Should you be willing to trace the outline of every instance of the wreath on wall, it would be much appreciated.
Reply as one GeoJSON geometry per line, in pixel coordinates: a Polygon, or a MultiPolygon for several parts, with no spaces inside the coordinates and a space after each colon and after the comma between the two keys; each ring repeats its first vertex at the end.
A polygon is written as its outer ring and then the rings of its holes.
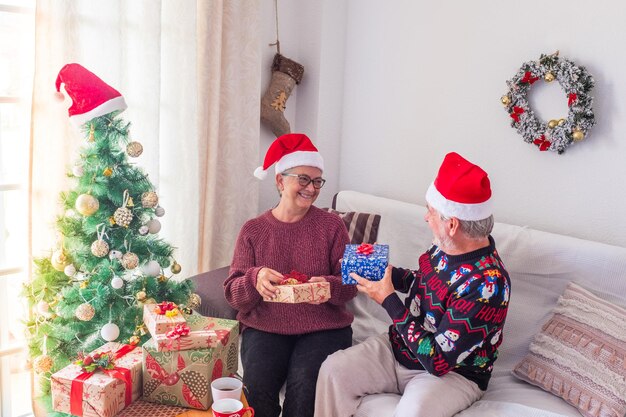
{"type": "Polygon", "coordinates": [[[595,123],[594,114],[592,108],[592,98],[589,94],[594,84],[594,80],[584,67],[576,65],[572,62],[564,58],[558,58],[559,51],[550,55],[541,55],[538,61],[532,61],[524,63],[514,77],[506,82],[509,90],[506,94],[501,97],[501,101],[512,120],[511,125],[523,138],[525,142],[536,145],[540,151],[554,151],[561,155],[571,143],[582,141],[586,136],[588,131],[595,123]],[[567,97],[569,110],[566,118],[544,122],[538,119],[529,104],[527,96],[531,85],[541,79],[549,83],[557,80],[567,97]]]}

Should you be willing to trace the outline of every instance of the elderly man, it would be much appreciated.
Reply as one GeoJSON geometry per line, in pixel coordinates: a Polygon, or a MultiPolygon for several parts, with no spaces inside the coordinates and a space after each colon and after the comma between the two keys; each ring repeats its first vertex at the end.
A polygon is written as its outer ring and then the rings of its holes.
{"type": "Polygon", "coordinates": [[[395,411],[395,416],[451,416],[468,407],[482,396],[487,387],[502,338],[510,291],[510,280],[490,235],[493,225],[490,182],[486,172],[454,152],[444,158],[437,177],[426,192],[427,212],[424,217],[433,233],[433,245],[419,257],[419,269],[415,271],[388,266],[382,281],[373,282],[353,274],[359,289],[384,307],[392,320],[388,334],[370,338],[362,343],[329,356],[322,367],[318,378],[315,415],[322,417],[348,417],[354,414],[363,395],[375,393],[394,393],[403,395],[395,411]],[[403,303],[396,290],[409,295],[403,303]]]}

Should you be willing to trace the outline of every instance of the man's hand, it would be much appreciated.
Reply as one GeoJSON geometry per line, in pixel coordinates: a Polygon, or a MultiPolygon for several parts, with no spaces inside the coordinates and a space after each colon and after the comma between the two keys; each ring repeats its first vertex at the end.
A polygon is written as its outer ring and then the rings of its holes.
{"type": "MultiPolygon", "coordinates": [[[[308,282],[325,282],[327,281],[326,278],[325,278],[321,276],[314,276],[309,279],[308,282]]],[[[310,301],[307,303],[317,305],[324,303],[321,301],[310,301]]]]}
{"type": "Polygon", "coordinates": [[[276,298],[279,291],[280,290],[274,286],[281,282],[284,278],[282,274],[270,268],[265,267],[258,271],[257,277],[256,288],[259,293],[265,301],[276,298]]]}
{"type": "Polygon", "coordinates": [[[392,268],[390,264],[386,269],[383,279],[379,281],[370,281],[354,273],[350,273],[350,276],[357,281],[357,290],[365,293],[376,302],[380,304],[391,294],[395,292],[391,278],[392,268]]]}

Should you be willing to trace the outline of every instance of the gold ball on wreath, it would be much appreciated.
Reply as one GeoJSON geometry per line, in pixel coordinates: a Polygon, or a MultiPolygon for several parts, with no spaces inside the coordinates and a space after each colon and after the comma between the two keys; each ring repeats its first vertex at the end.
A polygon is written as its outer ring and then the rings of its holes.
{"type": "Polygon", "coordinates": [[[558,125],[561,126],[566,122],[566,119],[562,118],[558,120],[558,125]]]}
{"type": "Polygon", "coordinates": [[[572,137],[574,141],[578,142],[583,140],[585,136],[583,131],[579,129],[574,129],[572,133],[572,137]]]}
{"type": "Polygon", "coordinates": [[[54,363],[51,357],[45,354],[36,357],[33,362],[33,368],[36,374],[41,374],[49,372],[52,368],[54,363]]]}
{"type": "Polygon", "coordinates": [[[58,271],[64,271],[65,267],[71,263],[69,258],[60,248],[59,250],[54,251],[51,257],[50,261],[53,268],[58,271]]]}
{"type": "Polygon", "coordinates": [[[94,241],[91,246],[91,253],[95,256],[99,258],[101,258],[105,256],[109,253],[109,246],[107,242],[101,239],[94,241]]]}
{"type": "Polygon", "coordinates": [[[142,154],[143,150],[143,146],[138,142],[134,141],[128,144],[126,148],[126,151],[128,155],[134,158],[138,157],[142,154]]]}
{"type": "Polygon", "coordinates": [[[99,201],[94,197],[89,194],[80,194],[76,200],[75,205],[76,211],[77,211],[84,216],[90,216],[94,214],[98,210],[99,206],[99,201]]]}
{"type": "Polygon", "coordinates": [[[547,82],[551,82],[555,80],[555,77],[553,73],[551,72],[547,72],[544,76],[544,80],[547,82]]]}
{"type": "Polygon", "coordinates": [[[180,264],[178,264],[175,260],[174,262],[171,266],[170,269],[173,274],[177,274],[180,273],[182,268],[181,268],[180,264]]]}
{"type": "Polygon", "coordinates": [[[77,307],[76,312],[75,310],[75,315],[79,320],[84,321],[90,321],[95,315],[95,310],[94,308],[91,304],[87,303],[83,303],[77,307]]]}
{"type": "Polygon", "coordinates": [[[550,129],[554,129],[558,124],[558,121],[553,119],[548,122],[548,126],[550,129]]]}
{"type": "Polygon", "coordinates": [[[138,266],[139,262],[139,258],[136,254],[131,252],[127,252],[122,256],[121,263],[124,268],[128,270],[133,269],[134,269],[138,266]]]}
{"type": "Polygon", "coordinates": [[[115,221],[119,226],[123,227],[127,227],[131,222],[133,217],[132,213],[128,208],[124,207],[117,208],[113,216],[115,221]]]}
{"type": "Polygon", "coordinates": [[[158,196],[156,192],[152,191],[147,191],[149,192],[144,192],[141,197],[142,206],[145,208],[153,208],[157,206],[158,204],[158,196]]]}
{"type": "Polygon", "coordinates": [[[511,101],[509,96],[507,95],[503,95],[501,98],[501,102],[504,106],[508,106],[509,105],[511,101]]]}

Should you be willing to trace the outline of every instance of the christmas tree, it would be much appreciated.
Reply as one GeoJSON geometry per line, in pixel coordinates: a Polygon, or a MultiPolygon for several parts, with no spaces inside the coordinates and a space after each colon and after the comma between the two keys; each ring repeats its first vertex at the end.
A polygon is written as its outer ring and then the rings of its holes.
{"type": "Polygon", "coordinates": [[[70,175],[78,182],[73,189],[60,195],[63,212],[56,220],[56,229],[59,235],[58,243],[49,257],[36,259],[33,277],[23,290],[33,313],[27,324],[30,354],[44,403],[50,408],[50,375],[75,360],[80,353],[92,351],[109,341],[133,344],[141,343],[149,337],[142,322],[143,304],[166,301],[193,308],[198,302],[190,281],[169,279],[182,270],[173,257],[174,247],[156,236],[162,226],[157,218],[164,215],[164,209],[158,205],[158,196],[146,174],[128,159],[140,156],[143,149],[139,142],[131,141],[129,134],[130,123],[125,122],[119,115],[126,107],[123,96],[79,64],[67,64],[61,71],[57,80],[57,92],[62,82],[73,103],[69,110],[70,118],[80,126],[87,141],[70,175]]]}

